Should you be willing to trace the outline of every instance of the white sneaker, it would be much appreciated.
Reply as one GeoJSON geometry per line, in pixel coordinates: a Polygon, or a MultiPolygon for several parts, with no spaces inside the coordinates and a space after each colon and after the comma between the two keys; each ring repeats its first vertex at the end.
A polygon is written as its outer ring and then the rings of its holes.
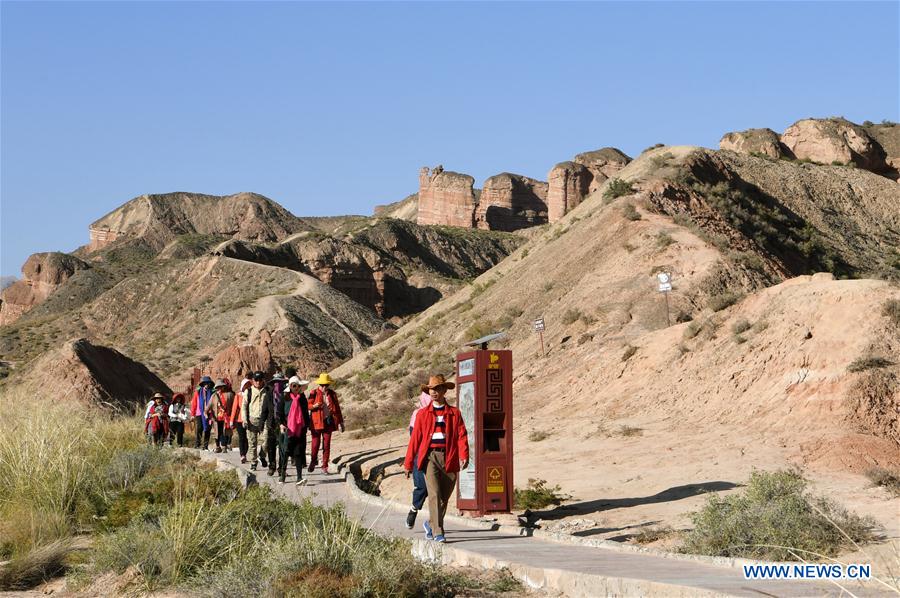
{"type": "Polygon", "coordinates": [[[305,479],[301,479],[296,482],[296,486],[298,486],[298,487],[307,485],[308,481],[308,480],[304,478],[305,479]]]}

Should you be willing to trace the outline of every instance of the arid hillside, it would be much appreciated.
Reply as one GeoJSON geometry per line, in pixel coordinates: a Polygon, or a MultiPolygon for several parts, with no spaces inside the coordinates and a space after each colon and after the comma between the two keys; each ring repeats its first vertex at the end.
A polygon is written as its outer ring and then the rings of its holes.
{"type": "MultiPolygon", "coordinates": [[[[686,147],[662,147],[643,154],[556,224],[546,228],[470,287],[417,316],[391,338],[336,370],[357,438],[347,451],[405,446],[405,430],[417,385],[429,373],[453,374],[452,358],[465,342],[495,330],[509,333],[502,345],[513,349],[517,486],[529,478],[545,479],[575,496],[571,509],[544,514],[548,520],[591,517],[591,535],[619,536],[623,529],[656,521],[683,527],[683,513],[700,503],[702,491],[731,489],[755,468],[801,466],[818,483],[860,510],[878,516],[895,537],[900,529],[885,518],[886,492],[870,488],[862,473],[873,465],[900,469],[900,365],[900,288],[896,286],[900,188],[891,180],[860,169],[785,161],[686,147]],[[655,274],[662,270],[674,275],[668,319],[655,274]],[[530,322],[538,316],[546,320],[544,356],[530,322]],[[841,281],[842,276],[883,278],[841,281]]],[[[379,471],[383,493],[406,501],[406,487],[394,464],[399,453],[388,450],[364,463],[364,470],[379,471]]]]}

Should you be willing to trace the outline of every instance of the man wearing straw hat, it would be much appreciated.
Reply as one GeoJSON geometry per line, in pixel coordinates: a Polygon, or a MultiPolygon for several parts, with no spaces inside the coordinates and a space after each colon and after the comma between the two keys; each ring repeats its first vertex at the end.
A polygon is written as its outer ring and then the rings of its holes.
{"type": "Polygon", "coordinates": [[[456,483],[458,471],[467,467],[469,456],[467,432],[461,413],[458,408],[447,404],[445,396],[448,389],[453,389],[456,384],[446,381],[443,375],[430,376],[429,383],[421,387],[431,395],[432,403],[417,412],[404,463],[407,479],[412,472],[414,463],[419,469],[424,471],[428,495],[429,520],[423,523],[427,538],[443,543],[445,539],[443,524],[448,502],[456,483]]]}

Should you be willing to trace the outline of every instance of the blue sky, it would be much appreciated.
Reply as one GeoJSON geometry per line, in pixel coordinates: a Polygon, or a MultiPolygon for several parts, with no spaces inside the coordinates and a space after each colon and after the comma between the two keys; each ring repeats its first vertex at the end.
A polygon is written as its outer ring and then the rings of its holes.
{"type": "Polygon", "coordinates": [[[900,120],[898,2],[432,3],[3,2],[0,6],[2,22],[2,75],[0,100],[0,274],[15,274],[33,251],[71,250],[88,241],[88,224],[136,195],[180,190],[219,194],[256,190],[301,215],[370,213],[375,204],[397,200],[416,190],[418,167],[437,164],[475,176],[478,185],[489,176],[506,170],[544,179],[552,165],[585,150],[614,145],[633,155],[656,142],[715,146],[724,131],[766,126],[781,131],[800,117],[842,115],[852,120],[900,120]]]}

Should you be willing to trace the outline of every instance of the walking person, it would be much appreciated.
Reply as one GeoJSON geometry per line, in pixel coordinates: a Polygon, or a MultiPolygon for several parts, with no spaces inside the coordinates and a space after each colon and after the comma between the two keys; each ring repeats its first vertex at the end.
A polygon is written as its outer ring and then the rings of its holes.
{"type": "MultiPolygon", "coordinates": [[[[411,530],[415,523],[418,511],[421,510],[428,495],[424,471],[418,468],[417,459],[413,458],[413,464],[412,475],[414,487],[412,494],[412,501],[411,508],[406,517],[406,527],[411,530]]],[[[411,415],[409,427],[409,433],[411,437],[417,414],[424,408],[428,407],[432,401],[430,394],[423,390],[417,400],[417,406],[411,415]]]]}
{"type": "Polygon", "coordinates": [[[288,389],[282,400],[282,406],[279,412],[280,427],[284,446],[279,464],[279,482],[285,484],[288,461],[291,457],[296,469],[296,486],[306,485],[307,480],[302,478],[302,474],[305,462],[307,430],[310,420],[307,397],[304,393],[310,381],[294,376],[288,382],[288,389]]]}
{"type": "Polygon", "coordinates": [[[319,386],[311,394],[309,398],[309,408],[312,425],[310,429],[312,436],[311,456],[308,468],[309,473],[314,471],[317,462],[320,445],[322,450],[322,470],[323,474],[329,474],[328,466],[330,457],[330,445],[332,433],[339,428],[343,434],[344,430],[344,424],[337,395],[331,387],[333,382],[328,373],[322,373],[315,382],[319,386]]]}
{"type": "MultiPolygon", "coordinates": [[[[268,476],[274,476],[281,462],[285,457],[283,453],[282,433],[279,421],[279,415],[282,409],[282,400],[288,380],[280,372],[276,372],[269,383],[272,400],[272,407],[267,423],[265,439],[265,450],[268,460],[268,476]]],[[[267,465],[264,460],[263,465],[267,465]]]]}
{"type": "Polygon", "coordinates": [[[240,392],[236,394],[233,403],[229,421],[232,429],[236,431],[238,436],[238,446],[242,464],[247,463],[248,442],[247,435],[247,431],[244,423],[242,406],[247,390],[251,386],[251,381],[248,377],[241,381],[240,392]]]}
{"type": "MultiPolygon", "coordinates": [[[[266,384],[264,372],[258,371],[252,375],[252,384],[247,389],[242,405],[243,418],[247,430],[249,450],[250,469],[255,472],[258,462],[260,436],[265,441],[266,424],[269,419],[272,406],[271,390],[266,384]]],[[[266,461],[263,457],[263,466],[266,467],[266,461]]]]}
{"type": "Polygon", "coordinates": [[[211,430],[211,423],[207,417],[207,409],[212,397],[214,382],[209,376],[203,376],[192,398],[190,412],[193,419],[195,431],[195,449],[200,449],[202,444],[203,450],[208,450],[211,430]]]}
{"type": "Polygon", "coordinates": [[[185,425],[189,417],[189,410],[185,404],[185,396],[181,393],[176,393],[173,397],[172,402],[168,409],[169,431],[169,436],[168,441],[170,446],[173,446],[173,442],[177,442],[178,447],[184,447],[184,442],[183,437],[185,425]]]}
{"type": "Polygon", "coordinates": [[[442,375],[431,376],[428,383],[422,386],[422,390],[429,392],[433,402],[417,412],[404,463],[407,479],[412,472],[414,463],[425,472],[429,513],[429,520],[423,523],[427,539],[444,542],[445,536],[443,524],[448,502],[456,483],[458,471],[467,467],[469,456],[467,432],[459,409],[446,403],[446,391],[455,387],[453,383],[447,382],[442,375]]]}
{"type": "Polygon", "coordinates": [[[208,418],[213,422],[216,427],[215,453],[227,452],[231,441],[231,429],[230,416],[234,401],[234,392],[232,391],[230,383],[226,380],[218,379],[215,384],[215,391],[209,405],[208,414],[208,418]]]}
{"type": "Polygon", "coordinates": [[[167,407],[165,403],[165,397],[160,393],[155,393],[152,398],[153,402],[148,411],[145,420],[145,432],[150,443],[157,447],[163,444],[168,434],[168,426],[167,407]]]}

